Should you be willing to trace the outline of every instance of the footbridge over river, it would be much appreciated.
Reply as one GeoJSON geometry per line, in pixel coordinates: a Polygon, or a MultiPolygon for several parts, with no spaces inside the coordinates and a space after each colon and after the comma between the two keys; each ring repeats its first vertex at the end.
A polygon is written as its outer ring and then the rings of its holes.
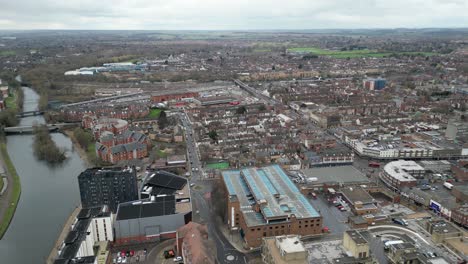
{"type": "Polygon", "coordinates": [[[38,111],[27,111],[18,113],[17,116],[18,117],[22,118],[23,117],[34,116],[43,115],[44,113],[44,111],[40,111],[36,110],[38,111]]]}
{"type": "MultiPolygon", "coordinates": [[[[15,127],[6,127],[3,129],[6,135],[7,134],[29,134],[33,133],[34,129],[34,126],[17,126],[15,127]]],[[[81,124],[79,123],[59,123],[55,124],[48,124],[46,125],[49,131],[56,131],[62,128],[67,127],[71,127],[81,124]]]]}

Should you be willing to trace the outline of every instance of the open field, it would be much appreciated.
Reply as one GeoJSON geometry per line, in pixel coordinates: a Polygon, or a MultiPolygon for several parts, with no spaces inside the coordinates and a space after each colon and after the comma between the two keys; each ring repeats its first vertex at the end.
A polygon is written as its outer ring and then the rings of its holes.
{"type": "Polygon", "coordinates": [[[438,54],[431,52],[399,52],[381,51],[365,49],[359,50],[347,50],[349,51],[330,50],[322,49],[314,47],[300,47],[296,48],[289,48],[288,51],[298,53],[309,53],[321,56],[330,56],[336,58],[349,58],[372,57],[384,57],[398,55],[405,55],[426,56],[432,56],[438,54]]]}
{"type": "Polygon", "coordinates": [[[5,51],[0,51],[0,57],[5,56],[11,56],[16,55],[16,52],[15,51],[5,50],[7,51],[3,50],[5,51]]]}
{"type": "Polygon", "coordinates": [[[9,185],[12,184],[12,191],[8,207],[0,223],[0,238],[2,238],[8,227],[14,215],[18,203],[20,198],[21,190],[20,180],[15,168],[8,154],[6,144],[5,142],[0,142],[0,150],[4,160],[7,172],[11,175],[13,179],[13,183],[9,183],[9,185]]]}
{"type": "Polygon", "coordinates": [[[211,163],[206,165],[207,168],[214,169],[220,169],[218,170],[228,169],[229,167],[229,163],[227,162],[219,162],[217,163],[211,163]]]}
{"type": "Polygon", "coordinates": [[[16,102],[16,98],[14,96],[10,96],[5,99],[6,108],[7,107],[9,109],[16,109],[17,107],[16,102]]]}
{"type": "Polygon", "coordinates": [[[149,114],[148,117],[149,118],[158,118],[162,110],[160,109],[151,109],[149,114]]]}

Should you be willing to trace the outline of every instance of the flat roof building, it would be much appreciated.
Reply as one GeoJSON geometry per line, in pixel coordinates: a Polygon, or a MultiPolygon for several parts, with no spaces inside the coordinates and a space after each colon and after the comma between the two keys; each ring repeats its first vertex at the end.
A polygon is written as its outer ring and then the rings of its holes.
{"type": "Polygon", "coordinates": [[[231,170],[222,172],[222,177],[227,191],[228,225],[231,230],[239,230],[244,237],[245,242],[248,247],[259,247],[262,243],[262,237],[292,234],[307,235],[318,234],[322,232],[322,218],[316,209],[312,206],[278,164],[259,168],[250,167],[239,170],[231,170]]]}
{"type": "Polygon", "coordinates": [[[376,205],[376,200],[365,190],[361,186],[357,186],[353,187],[342,188],[340,191],[343,196],[343,199],[349,204],[352,211],[357,215],[363,215],[376,213],[378,209],[376,205]]]}
{"type": "Polygon", "coordinates": [[[158,171],[148,175],[143,182],[141,190],[141,200],[133,201],[119,204],[117,211],[114,225],[115,237],[115,242],[118,244],[138,243],[152,241],[158,241],[162,238],[175,238],[177,229],[192,221],[192,211],[190,194],[190,190],[186,179],[171,173],[163,171],[158,171]]]}
{"type": "Polygon", "coordinates": [[[112,222],[112,215],[107,206],[102,206],[85,209],[81,209],[70,228],[69,232],[62,243],[58,251],[58,255],[53,264],[59,264],[63,263],[67,264],[72,263],[97,263],[97,261],[94,248],[100,244],[102,252],[106,249],[101,247],[107,243],[101,243],[99,242],[113,241],[112,222]]]}
{"type": "Polygon", "coordinates": [[[423,177],[425,173],[425,169],[420,165],[414,161],[410,160],[398,160],[390,162],[385,165],[383,170],[380,174],[380,177],[385,184],[390,187],[394,189],[399,190],[404,187],[413,187],[417,185],[417,178],[423,177]]]}
{"type": "Polygon", "coordinates": [[[451,223],[443,220],[437,220],[433,221],[428,221],[426,224],[426,229],[431,235],[432,240],[436,243],[442,243],[444,239],[451,238],[458,238],[462,236],[463,235],[462,231],[451,223]]]}
{"type": "Polygon", "coordinates": [[[368,178],[360,171],[353,166],[346,166],[322,167],[306,169],[302,170],[305,175],[307,179],[314,179],[307,182],[307,185],[316,185],[321,186],[326,185],[330,186],[337,185],[344,185],[351,184],[349,185],[359,184],[366,184],[370,182],[368,178]]]}
{"type": "Polygon", "coordinates": [[[370,249],[368,241],[357,231],[355,230],[348,230],[344,232],[343,241],[343,245],[344,247],[353,257],[363,259],[361,258],[366,258],[370,256],[370,249]]]}
{"type": "Polygon", "coordinates": [[[262,251],[262,259],[263,263],[270,264],[303,264],[308,263],[308,252],[301,241],[299,236],[295,235],[282,235],[284,236],[268,237],[263,238],[262,251]]]}

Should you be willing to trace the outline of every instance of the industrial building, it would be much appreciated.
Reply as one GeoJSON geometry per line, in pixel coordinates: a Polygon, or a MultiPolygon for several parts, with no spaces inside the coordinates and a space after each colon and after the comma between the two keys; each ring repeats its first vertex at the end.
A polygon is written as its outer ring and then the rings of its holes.
{"type": "Polygon", "coordinates": [[[304,174],[306,179],[306,183],[303,188],[311,191],[315,191],[321,188],[340,188],[341,186],[364,185],[371,183],[368,177],[359,170],[352,166],[349,165],[345,166],[321,167],[301,170],[304,174]]]}
{"type": "Polygon", "coordinates": [[[198,92],[191,92],[187,90],[188,91],[183,90],[185,91],[180,91],[176,92],[172,91],[166,91],[152,94],[151,99],[153,103],[159,103],[169,101],[174,101],[172,100],[179,101],[183,99],[200,97],[198,92]]]}
{"type": "Polygon", "coordinates": [[[208,97],[199,97],[194,99],[194,102],[199,105],[202,106],[207,106],[225,104],[231,104],[235,105],[239,104],[239,102],[236,98],[225,96],[212,96],[208,97]]]}
{"type": "Polygon", "coordinates": [[[263,238],[262,251],[262,259],[263,263],[270,264],[301,264],[308,263],[308,252],[301,240],[299,236],[295,235],[282,235],[284,236],[268,237],[263,238]]]}
{"type": "Polygon", "coordinates": [[[397,160],[389,163],[385,165],[383,170],[380,174],[380,177],[385,184],[390,187],[396,190],[400,190],[404,187],[413,187],[417,185],[417,178],[422,178],[425,173],[425,169],[414,161],[410,160],[397,160]]]}
{"type": "MultiPolygon", "coordinates": [[[[99,243],[102,242],[113,241],[112,222],[112,215],[107,206],[103,206],[86,209],[81,209],[76,218],[58,251],[58,255],[53,264],[66,264],[75,263],[92,264],[97,263],[97,257],[95,253],[95,246],[106,247],[106,243],[99,243]]],[[[100,251],[105,251],[104,247],[100,251]]]]}
{"type": "Polygon", "coordinates": [[[119,204],[114,224],[115,238],[115,242],[118,244],[138,243],[150,241],[158,241],[162,238],[175,238],[177,229],[192,221],[192,211],[190,193],[190,189],[187,183],[187,179],[165,171],[158,171],[150,174],[145,178],[142,184],[141,195],[141,200],[137,200],[119,204]]]}
{"type": "Polygon", "coordinates": [[[116,212],[118,204],[139,199],[138,198],[138,192],[136,172],[135,168],[129,167],[110,167],[106,168],[92,168],[84,170],[78,177],[78,179],[82,208],[88,208],[105,205],[109,206],[111,212],[116,212]]]}
{"type": "Polygon", "coordinates": [[[251,167],[235,170],[223,171],[222,176],[227,192],[227,206],[228,216],[227,223],[231,231],[238,230],[247,247],[259,247],[262,243],[262,238],[281,235],[296,234],[305,236],[322,233],[322,218],[316,209],[312,206],[278,164],[264,167],[258,168],[251,167]]]}
{"type": "Polygon", "coordinates": [[[352,212],[357,215],[364,215],[377,213],[378,209],[376,205],[377,201],[365,190],[359,186],[343,188],[339,191],[342,195],[343,200],[345,200],[350,207],[352,212]]]}

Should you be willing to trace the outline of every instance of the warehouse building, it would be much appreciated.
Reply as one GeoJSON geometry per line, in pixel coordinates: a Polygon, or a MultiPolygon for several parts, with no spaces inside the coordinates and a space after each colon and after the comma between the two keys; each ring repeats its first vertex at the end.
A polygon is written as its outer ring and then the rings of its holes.
{"type": "Polygon", "coordinates": [[[322,233],[322,218],[318,212],[303,195],[281,168],[278,164],[260,168],[246,168],[239,170],[231,170],[222,172],[222,176],[227,192],[227,204],[228,218],[227,223],[231,231],[238,230],[247,247],[259,247],[262,243],[262,238],[281,235],[296,234],[304,236],[322,233]]]}
{"type": "Polygon", "coordinates": [[[119,204],[114,224],[115,242],[119,244],[139,243],[143,242],[158,241],[162,238],[175,238],[177,229],[192,221],[192,211],[190,193],[190,189],[187,183],[187,179],[165,171],[158,171],[148,175],[143,182],[141,192],[141,200],[124,203],[119,204]]]}

